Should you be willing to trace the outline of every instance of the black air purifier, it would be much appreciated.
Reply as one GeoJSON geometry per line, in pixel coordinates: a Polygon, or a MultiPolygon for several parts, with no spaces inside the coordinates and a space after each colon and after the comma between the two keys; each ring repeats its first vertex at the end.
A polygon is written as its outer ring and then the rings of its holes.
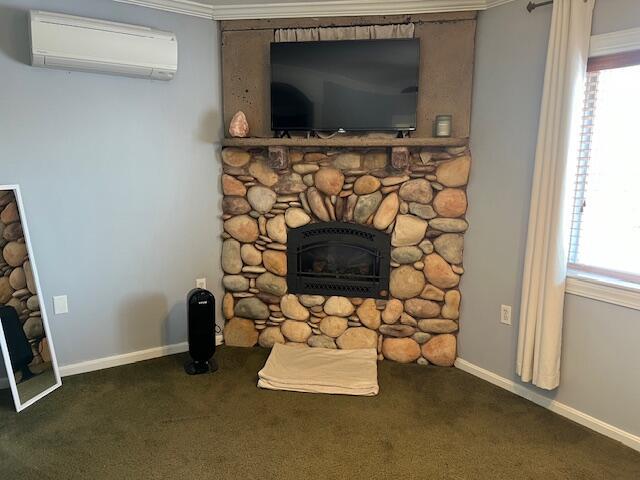
{"type": "Polygon", "coordinates": [[[215,299],[212,293],[203,289],[197,288],[190,291],[187,296],[188,324],[188,331],[189,353],[193,360],[186,363],[185,368],[186,373],[193,375],[217,371],[217,365],[213,356],[215,352],[215,299]]]}

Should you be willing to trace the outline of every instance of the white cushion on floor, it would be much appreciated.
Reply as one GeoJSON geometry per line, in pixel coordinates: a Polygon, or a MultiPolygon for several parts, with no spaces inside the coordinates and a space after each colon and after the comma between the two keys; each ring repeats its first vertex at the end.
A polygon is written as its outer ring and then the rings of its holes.
{"type": "Polygon", "coordinates": [[[259,378],[258,386],[267,389],[305,392],[370,396],[376,395],[379,390],[377,379],[377,353],[375,349],[342,350],[319,348],[305,348],[275,344],[264,367],[258,374],[259,378]]]}

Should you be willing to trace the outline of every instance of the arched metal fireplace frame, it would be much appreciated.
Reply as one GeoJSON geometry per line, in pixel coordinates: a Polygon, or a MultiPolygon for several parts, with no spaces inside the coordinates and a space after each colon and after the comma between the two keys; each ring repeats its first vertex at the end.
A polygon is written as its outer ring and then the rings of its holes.
{"type": "Polygon", "coordinates": [[[332,295],[352,297],[381,298],[388,298],[390,267],[390,235],[369,227],[336,221],[309,224],[288,231],[287,260],[287,277],[288,289],[290,293],[303,294],[332,295]],[[340,272],[313,272],[303,267],[302,256],[305,252],[323,246],[338,248],[342,246],[368,253],[372,263],[373,274],[364,275],[340,272]]]}

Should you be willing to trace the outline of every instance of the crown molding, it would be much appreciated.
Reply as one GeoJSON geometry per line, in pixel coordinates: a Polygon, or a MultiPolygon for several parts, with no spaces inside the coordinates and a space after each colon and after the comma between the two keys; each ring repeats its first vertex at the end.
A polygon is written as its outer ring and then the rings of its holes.
{"type": "Polygon", "coordinates": [[[403,0],[399,1],[377,0],[318,0],[304,1],[300,0],[291,2],[276,1],[269,3],[253,2],[249,0],[245,3],[222,3],[226,0],[216,0],[215,4],[211,5],[188,0],[113,0],[119,3],[131,4],[175,13],[217,20],[264,19],[277,18],[375,15],[413,14],[484,10],[514,1],[515,0],[403,0]]]}
{"type": "Polygon", "coordinates": [[[213,6],[189,0],[112,0],[118,3],[130,4],[169,12],[209,19],[213,19],[213,6]]]}
{"type": "Polygon", "coordinates": [[[485,6],[484,10],[499,6],[508,3],[510,3],[515,0],[485,0],[485,6]]]}
{"type": "Polygon", "coordinates": [[[262,4],[256,4],[214,5],[214,19],[221,20],[255,19],[311,17],[355,16],[364,15],[382,15],[436,13],[448,11],[464,11],[484,9],[486,5],[485,0],[408,0],[398,1],[378,0],[337,0],[317,1],[278,2],[262,4]]]}

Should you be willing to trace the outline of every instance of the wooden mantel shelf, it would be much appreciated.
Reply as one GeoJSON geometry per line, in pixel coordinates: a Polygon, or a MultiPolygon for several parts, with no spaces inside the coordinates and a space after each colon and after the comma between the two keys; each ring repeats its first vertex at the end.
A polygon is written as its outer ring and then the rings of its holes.
{"type": "Polygon", "coordinates": [[[224,138],[221,143],[223,147],[239,147],[243,148],[280,146],[285,147],[398,147],[453,147],[466,146],[468,143],[468,138],[380,138],[358,137],[335,137],[330,139],[312,138],[224,138]]]}

